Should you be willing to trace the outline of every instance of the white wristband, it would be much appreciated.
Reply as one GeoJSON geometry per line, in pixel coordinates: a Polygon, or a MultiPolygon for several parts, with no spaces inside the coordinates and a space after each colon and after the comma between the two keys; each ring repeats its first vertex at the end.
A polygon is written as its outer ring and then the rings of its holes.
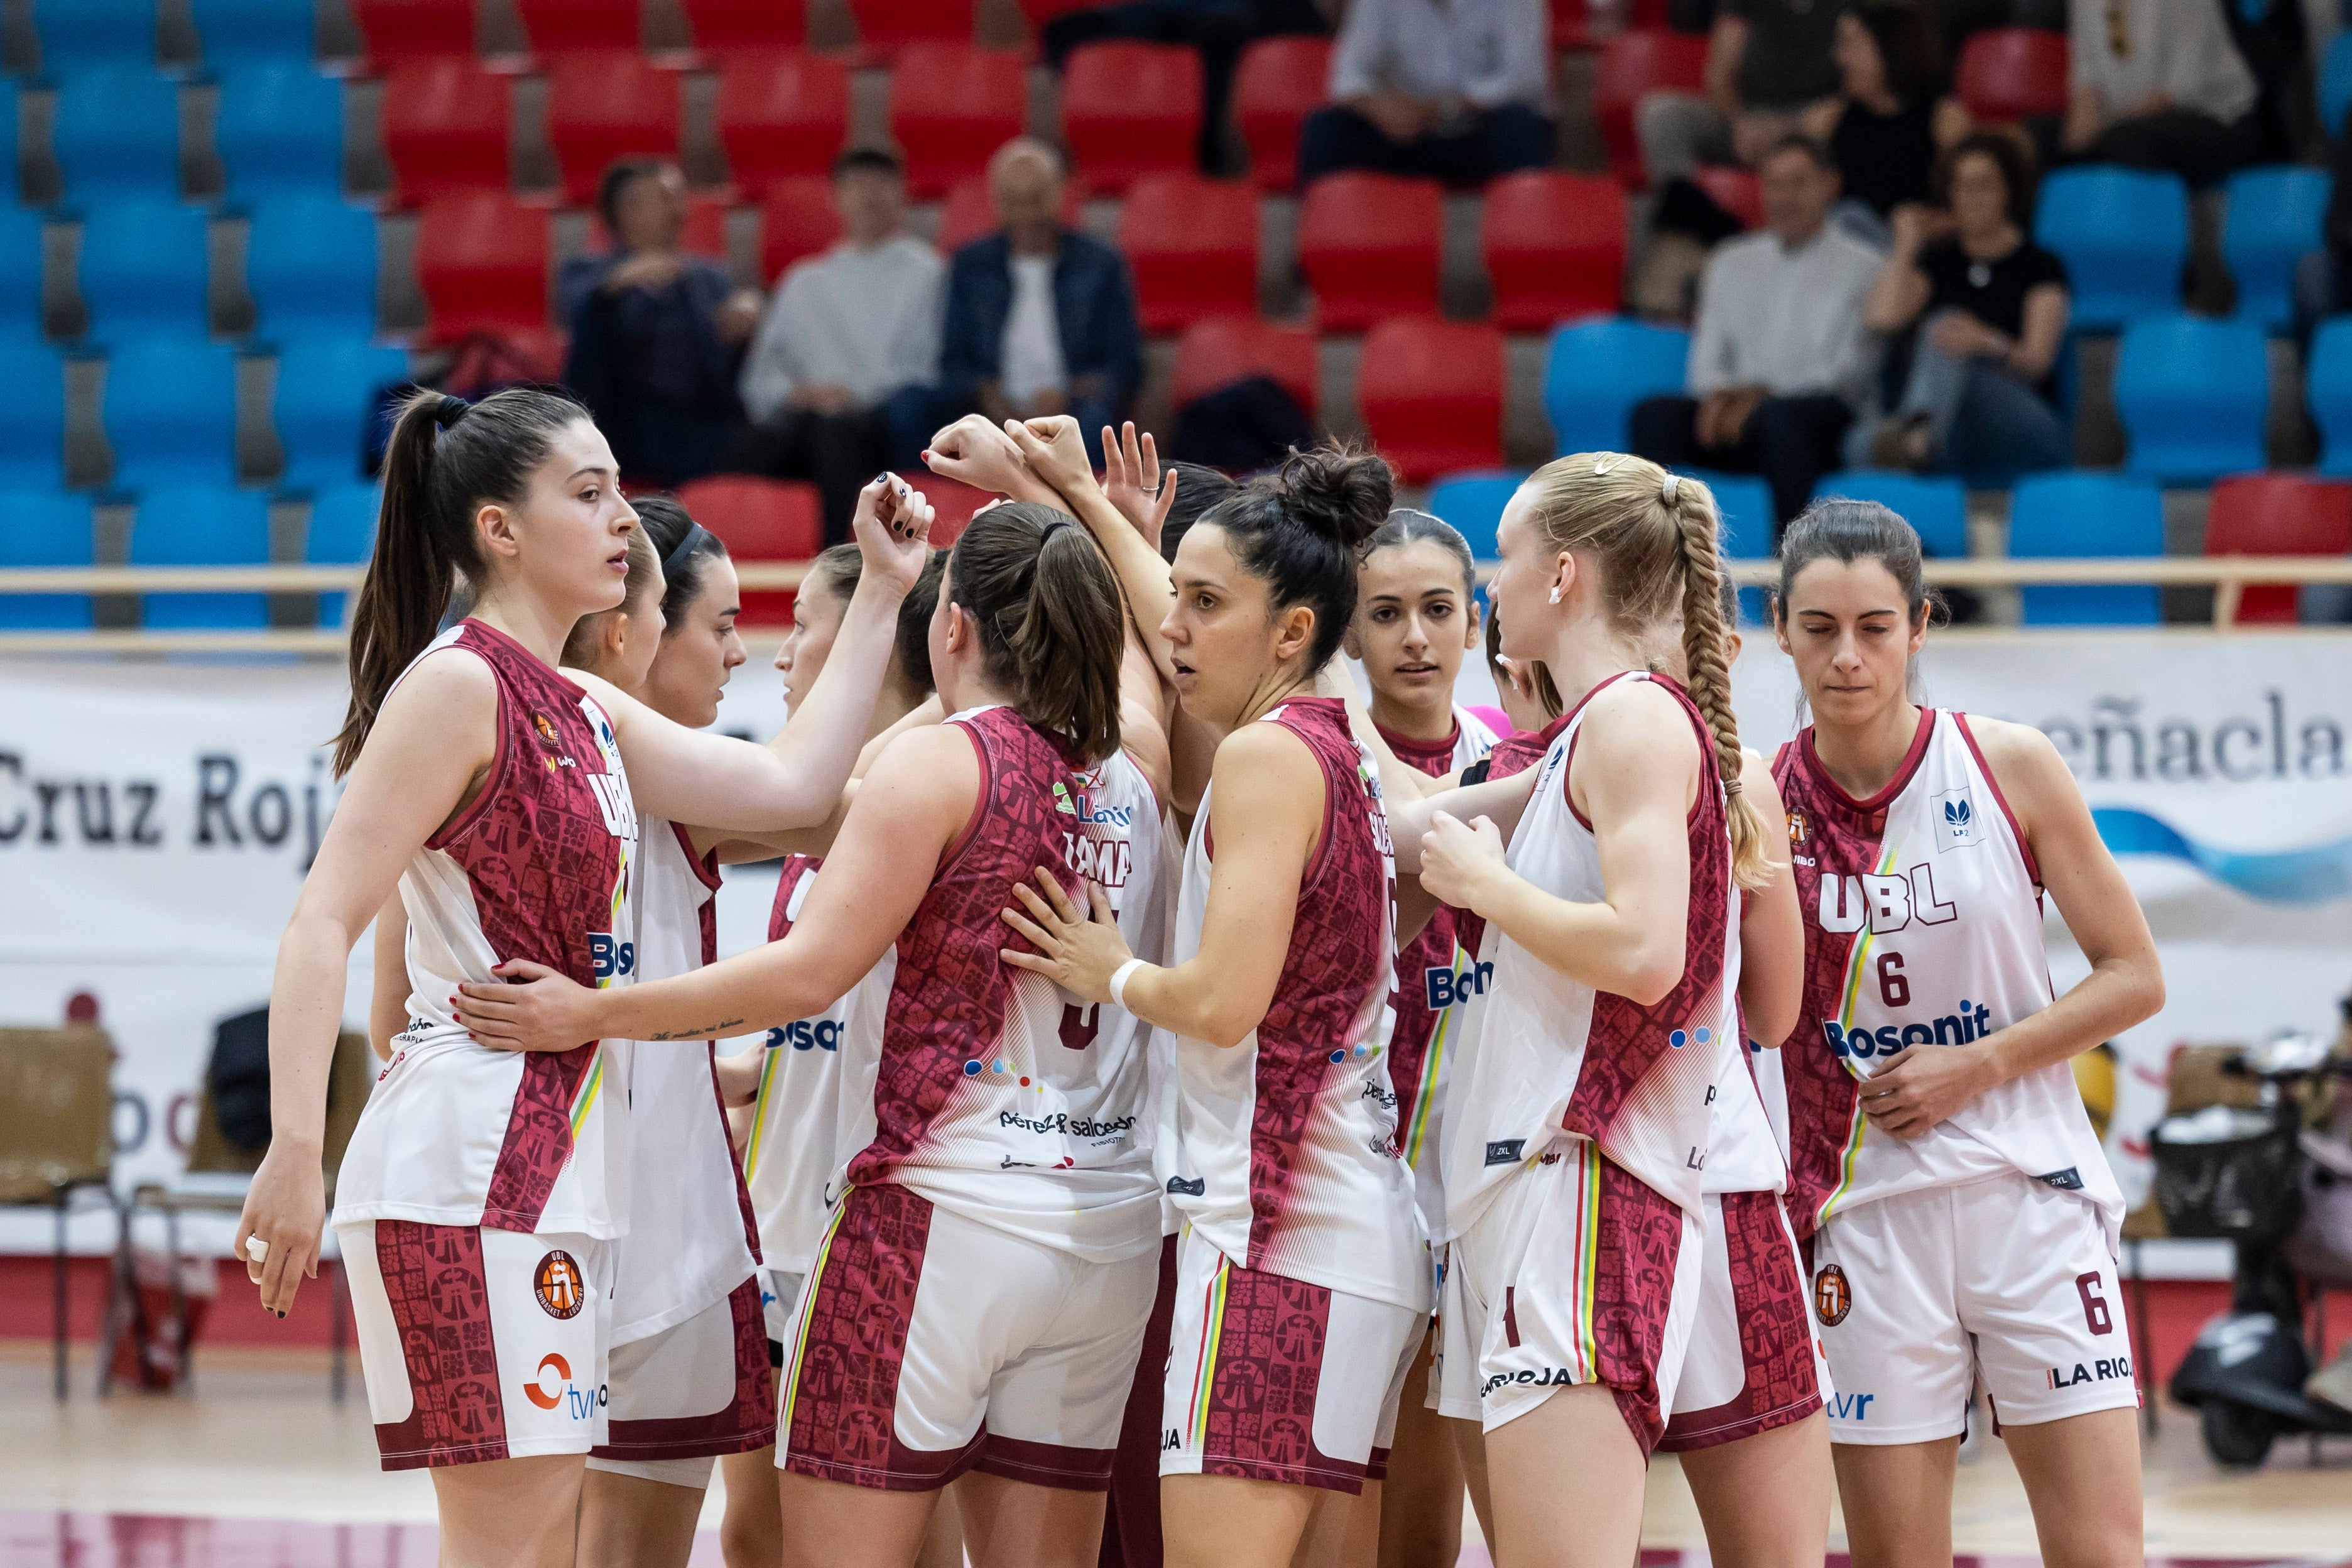
{"type": "Polygon", "coordinates": [[[1124,993],[1127,983],[1135,972],[1147,965],[1144,960],[1131,958],[1120,965],[1113,973],[1109,981],[1108,987],[1113,1004],[1123,1009],[1127,1008],[1124,993]]]}

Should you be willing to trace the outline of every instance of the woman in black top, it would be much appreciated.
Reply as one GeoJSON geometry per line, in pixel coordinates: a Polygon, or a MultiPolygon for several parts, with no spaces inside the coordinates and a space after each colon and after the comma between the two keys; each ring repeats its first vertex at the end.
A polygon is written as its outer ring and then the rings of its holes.
{"type": "Polygon", "coordinates": [[[1864,305],[1865,325],[1885,335],[1920,326],[1906,395],[1894,416],[1874,426],[1860,424],[1849,437],[1849,464],[1954,471],[2003,488],[2021,473],[2066,466],[2072,454],[2072,437],[2054,406],[2053,368],[2063,340],[2069,307],[2066,276],[2058,258],[2028,240],[2023,225],[2032,204],[2032,171],[2016,139],[1995,132],[1964,137],[1937,165],[1935,189],[1947,211],[1904,208],[1895,217],[1895,247],[1864,305]]]}
{"type": "Polygon", "coordinates": [[[1921,10],[1912,4],[1874,3],[1843,13],[1836,26],[1834,58],[1841,79],[1840,92],[1807,112],[1807,132],[1828,147],[1843,184],[1838,220],[1882,249],[1890,242],[1888,226],[1898,208],[1929,200],[1931,174],[1939,149],[1955,143],[1969,130],[1969,116],[1956,100],[1939,96],[1942,70],[1930,24],[1921,10]]]}

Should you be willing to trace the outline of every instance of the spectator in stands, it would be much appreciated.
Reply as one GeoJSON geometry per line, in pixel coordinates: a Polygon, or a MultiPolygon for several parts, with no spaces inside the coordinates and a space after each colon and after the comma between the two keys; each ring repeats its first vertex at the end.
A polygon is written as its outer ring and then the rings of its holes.
{"type": "Polygon", "coordinates": [[[1055,17],[1041,28],[1041,42],[1049,62],[1058,74],[1072,50],[1089,44],[1128,40],[1192,47],[1200,52],[1203,63],[1202,121],[1198,153],[1201,172],[1213,176],[1224,172],[1223,142],[1233,79],[1243,50],[1255,39],[1271,36],[1328,33],[1329,25],[1312,0],[1127,0],[1123,3],[1089,6],[1055,17]]]}
{"type": "Polygon", "coordinates": [[[1482,182],[1496,174],[1553,163],[1556,140],[1549,78],[1549,12],[1544,0],[1455,0],[1450,6],[1425,0],[1353,0],[1343,21],[1331,64],[1330,104],[1308,115],[1301,128],[1297,174],[1302,185],[1339,170],[1359,169],[1458,182],[1482,182]]]}
{"type": "Polygon", "coordinates": [[[2260,89],[2223,25],[2219,0],[2070,0],[2071,100],[2063,134],[2063,153],[2078,160],[2175,172],[2196,186],[2209,185],[2261,157],[2262,134],[2254,111],[2260,89]]]}
{"type": "Polygon", "coordinates": [[[1687,374],[1687,395],[1645,398],[1632,412],[1633,450],[1664,465],[1760,473],[1771,486],[1778,519],[1784,524],[1806,504],[1817,478],[1839,465],[1841,438],[1867,399],[1877,359],[1876,342],[1864,329],[1862,307],[1879,268],[1879,254],[1826,221],[1838,193],[1838,175],[1820,144],[1793,134],[1765,153],[1759,169],[1767,227],[1718,247],[1704,273],[1687,374]]]}
{"type": "Polygon", "coordinates": [[[1841,174],[1842,199],[1833,217],[1883,249],[1891,242],[1890,223],[1898,208],[1927,202],[1938,149],[1954,144],[1969,128],[1969,113],[1954,100],[1941,95],[1942,73],[1931,19],[1918,5],[1895,0],[1871,0],[1837,18],[1834,51],[1841,91],[1806,111],[1807,132],[1828,147],[1841,174]]]}
{"type": "Polygon", "coordinates": [[[608,170],[599,186],[598,206],[614,243],[611,253],[567,264],[560,280],[572,335],[563,381],[593,413],[628,480],[647,487],[674,486],[720,469],[740,437],[743,419],[735,384],[742,349],[758,321],[759,296],[736,287],[723,268],[683,251],[686,185],[676,164],[656,160],[624,160],[608,170]]]}
{"type": "Polygon", "coordinates": [[[2032,199],[2031,169],[2018,140],[1999,132],[1978,132],[1961,141],[1938,164],[1936,185],[1948,213],[1907,205],[1895,213],[1895,247],[1868,297],[1864,321],[1873,331],[1893,335],[1920,325],[1904,398],[1891,417],[1849,436],[1848,465],[1956,471],[2005,489],[2021,474],[2068,465],[2072,437],[2056,407],[2053,372],[2068,321],[2069,297],[2063,263],[2026,237],[2032,199]]]}
{"type": "Polygon", "coordinates": [[[844,237],[831,250],[796,263],[782,278],[741,373],[740,393],[752,426],[738,463],[749,471],[815,481],[821,492],[828,543],[847,541],[859,490],[879,468],[911,466],[932,429],[933,384],[938,379],[944,263],[929,245],[907,233],[903,165],[894,152],[855,147],[840,154],[832,169],[832,195],[844,237]]]}
{"type": "Polygon", "coordinates": [[[1804,110],[1840,91],[1840,71],[1832,57],[1839,17],[1846,8],[1845,0],[1723,0],[1709,36],[1705,97],[1673,91],[1647,94],[1637,107],[1637,127],[1645,168],[1654,185],[1689,176],[1700,163],[1733,163],[1757,167],[1764,152],[1801,129],[1804,110]]]}
{"type": "Polygon", "coordinates": [[[1000,148],[988,165],[989,190],[1002,230],[960,247],[950,263],[943,331],[938,424],[976,410],[996,421],[1069,413],[1076,417],[1097,464],[1100,428],[1125,416],[1142,378],[1142,340],[1128,265],[1116,248],[1059,222],[1066,170],[1055,148],[1023,136],[1000,148]]]}

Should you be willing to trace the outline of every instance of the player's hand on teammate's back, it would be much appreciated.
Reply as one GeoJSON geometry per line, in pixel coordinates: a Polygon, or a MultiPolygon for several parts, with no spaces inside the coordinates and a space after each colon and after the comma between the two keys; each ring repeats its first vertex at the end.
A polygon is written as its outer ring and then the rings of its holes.
{"type": "Polygon", "coordinates": [[[601,1037],[593,1014],[597,993],[541,964],[516,959],[498,965],[493,973],[508,977],[505,984],[463,983],[452,1003],[457,1017],[477,1042],[490,1048],[512,1051],[566,1051],[601,1037]]]}
{"type": "Polygon", "coordinates": [[[1097,1004],[1112,1002],[1110,984],[1113,974],[1134,955],[1118,928],[1117,917],[1102,889],[1091,881],[1084,883],[1087,903],[1074,903],[1049,868],[1040,867],[1034,877],[1044,896],[1024,883],[1015,883],[1013,892],[1029,914],[1010,908],[1003,911],[1003,921],[1024,938],[1034,951],[1000,950],[1004,962],[1047,976],[1066,990],[1097,1004]]]}
{"type": "Polygon", "coordinates": [[[1863,1083],[1862,1105],[1870,1121],[1883,1131],[1905,1139],[1919,1138],[1967,1105],[1996,1081],[1988,1071],[1989,1058],[1975,1045],[1908,1048],[1863,1083]]]}

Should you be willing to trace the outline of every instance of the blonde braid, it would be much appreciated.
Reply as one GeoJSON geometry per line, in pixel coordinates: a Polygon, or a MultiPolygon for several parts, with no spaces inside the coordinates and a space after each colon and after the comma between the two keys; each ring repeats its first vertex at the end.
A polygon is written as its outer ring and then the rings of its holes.
{"type": "Polygon", "coordinates": [[[1718,521],[1710,493],[1697,481],[1684,479],[1662,490],[1661,500],[1678,528],[1683,568],[1683,638],[1689,692],[1713,736],[1718,775],[1727,792],[1735,880],[1741,888],[1755,889],[1769,881],[1773,866],[1768,857],[1766,826],[1756,806],[1743,798],[1741,782],[1744,759],[1732,705],[1722,616],[1717,548],[1718,521]]]}

